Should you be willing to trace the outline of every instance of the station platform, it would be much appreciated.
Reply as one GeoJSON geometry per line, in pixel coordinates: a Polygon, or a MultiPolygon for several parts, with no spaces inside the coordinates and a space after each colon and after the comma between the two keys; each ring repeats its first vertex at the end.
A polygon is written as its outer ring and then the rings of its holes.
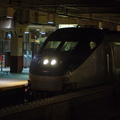
{"type": "Polygon", "coordinates": [[[4,68],[4,70],[3,68],[1,72],[0,70],[0,90],[13,88],[13,87],[26,85],[28,82],[28,77],[29,69],[28,68],[24,68],[22,72],[23,73],[10,73],[10,72],[9,68],[4,68]]]}

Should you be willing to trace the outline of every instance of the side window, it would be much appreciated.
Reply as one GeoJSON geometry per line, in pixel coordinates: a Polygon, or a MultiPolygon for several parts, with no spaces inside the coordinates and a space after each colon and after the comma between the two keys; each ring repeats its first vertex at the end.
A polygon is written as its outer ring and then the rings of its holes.
{"type": "Polygon", "coordinates": [[[91,41],[90,44],[90,48],[93,49],[97,46],[95,42],[91,41]]]}

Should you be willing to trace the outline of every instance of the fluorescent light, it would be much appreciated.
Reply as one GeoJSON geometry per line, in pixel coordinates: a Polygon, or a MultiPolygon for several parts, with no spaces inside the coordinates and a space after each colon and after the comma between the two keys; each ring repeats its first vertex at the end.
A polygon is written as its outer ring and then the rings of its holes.
{"type": "Polygon", "coordinates": [[[45,35],[47,33],[41,32],[39,32],[43,35],[45,35]]]}
{"type": "Polygon", "coordinates": [[[29,34],[29,32],[24,32],[25,34],[29,34]]]}
{"type": "Polygon", "coordinates": [[[48,22],[48,24],[53,24],[55,22],[48,22]]]}

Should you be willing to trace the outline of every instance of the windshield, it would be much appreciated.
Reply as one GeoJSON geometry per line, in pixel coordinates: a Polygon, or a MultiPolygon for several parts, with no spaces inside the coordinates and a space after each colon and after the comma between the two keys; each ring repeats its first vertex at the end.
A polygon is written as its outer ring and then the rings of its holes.
{"type": "Polygon", "coordinates": [[[61,42],[62,41],[48,41],[44,49],[44,50],[47,49],[54,48],[52,49],[57,49],[61,42]]]}
{"type": "Polygon", "coordinates": [[[66,41],[63,45],[60,51],[65,52],[63,51],[67,52],[65,51],[70,51],[74,49],[78,42],[72,42],[66,41]]]}
{"type": "Polygon", "coordinates": [[[65,42],[63,42],[63,43],[61,41],[48,41],[47,44],[45,45],[44,51],[46,51],[46,50],[48,51],[49,50],[51,51],[51,50],[53,51],[56,50],[60,46],[60,50],[61,52],[66,52],[74,49],[78,42],[65,41],[65,42]],[[60,46],[60,44],[62,45],[60,46]],[[62,44],[61,43],[62,43],[62,44]]]}

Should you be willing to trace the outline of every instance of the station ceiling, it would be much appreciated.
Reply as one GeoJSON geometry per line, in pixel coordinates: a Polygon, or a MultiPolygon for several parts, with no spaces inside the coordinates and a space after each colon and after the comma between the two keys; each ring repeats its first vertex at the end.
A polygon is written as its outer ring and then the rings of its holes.
{"type": "Polygon", "coordinates": [[[120,24],[120,0],[58,0],[60,1],[56,0],[0,0],[0,6],[3,7],[13,7],[17,9],[17,8],[24,9],[39,11],[47,12],[48,13],[55,14],[59,15],[66,16],[74,17],[84,19],[88,19],[101,21],[105,21],[112,22],[118,24],[120,24]]]}

